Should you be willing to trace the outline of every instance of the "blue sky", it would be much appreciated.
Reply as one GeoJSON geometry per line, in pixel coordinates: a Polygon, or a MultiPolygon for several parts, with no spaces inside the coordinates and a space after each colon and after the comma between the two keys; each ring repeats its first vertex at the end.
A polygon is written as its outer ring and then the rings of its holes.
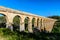
{"type": "Polygon", "coordinates": [[[13,8],[14,9],[23,11],[28,12],[34,14],[35,14],[42,16],[46,16],[44,17],[49,16],[57,15],[60,16],[60,1],[58,0],[0,0],[0,6],[4,6],[9,8],[13,8]]]}

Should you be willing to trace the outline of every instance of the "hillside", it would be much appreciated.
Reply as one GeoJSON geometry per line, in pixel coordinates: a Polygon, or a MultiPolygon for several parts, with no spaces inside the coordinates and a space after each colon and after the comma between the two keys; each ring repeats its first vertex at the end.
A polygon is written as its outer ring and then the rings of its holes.
{"type": "Polygon", "coordinates": [[[8,29],[4,28],[0,28],[0,40],[60,40],[60,33],[50,33],[40,32],[32,33],[34,34],[30,33],[21,32],[15,31],[17,32],[11,31],[8,29]],[[59,35],[59,36],[58,37],[58,35],[59,35]]]}
{"type": "Polygon", "coordinates": [[[20,32],[13,32],[8,29],[5,28],[0,28],[0,40],[34,40],[34,38],[33,37],[31,37],[32,35],[25,33],[24,32],[22,33],[22,32],[20,33],[20,32]],[[30,36],[29,36],[30,35],[30,36]]]}

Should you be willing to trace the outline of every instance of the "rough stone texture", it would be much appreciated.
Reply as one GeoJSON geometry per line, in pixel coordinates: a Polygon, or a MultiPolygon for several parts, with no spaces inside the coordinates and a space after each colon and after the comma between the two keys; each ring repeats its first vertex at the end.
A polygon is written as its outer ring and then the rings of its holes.
{"type": "Polygon", "coordinates": [[[28,30],[29,32],[33,32],[32,27],[32,19],[35,18],[34,28],[35,27],[39,29],[37,30],[39,30],[43,29],[43,31],[45,27],[46,31],[47,31],[51,32],[54,24],[56,20],[54,19],[44,17],[32,14],[29,13],[16,10],[15,10],[1,6],[0,7],[0,14],[2,14],[6,16],[7,23],[5,24],[7,24],[6,28],[12,27],[11,28],[12,31],[13,29],[13,27],[12,26],[14,17],[18,15],[19,17],[20,15],[20,31],[25,31],[24,20],[27,16],[29,19],[28,26],[28,30]],[[37,25],[37,21],[38,21],[38,27],[37,25]],[[37,19],[39,18],[39,21],[37,19]]]}

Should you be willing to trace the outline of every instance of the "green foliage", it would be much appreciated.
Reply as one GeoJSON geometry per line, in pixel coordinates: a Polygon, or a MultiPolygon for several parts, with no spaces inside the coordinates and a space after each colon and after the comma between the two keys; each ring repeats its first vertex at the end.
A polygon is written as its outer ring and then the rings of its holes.
{"type": "Polygon", "coordinates": [[[28,24],[29,18],[25,18],[24,23],[27,24],[28,24]]]}
{"type": "Polygon", "coordinates": [[[59,39],[60,35],[60,34],[52,33],[48,33],[36,31],[35,33],[30,33],[22,32],[14,31],[16,32],[12,31],[11,31],[8,29],[4,28],[0,28],[0,35],[2,38],[6,38],[3,40],[60,40],[60,37],[59,39]],[[58,36],[58,35],[59,35],[59,36],[58,36]]]}
{"type": "Polygon", "coordinates": [[[0,23],[6,23],[6,20],[4,16],[0,16],[0,23]]]}
{"type": "Polygon", "coordinates": [[[15,31],[16,32],[12,31],[11,31],[8,29],[4,28],[0,28],[0,36],[3,38],[5,38],[5,40],[33,40],[35,39],[30,37],[29,38],[30,34],[24,32],[20,32],[22,33],[15,31]]]}
{"type": "Polygon", "coordinates": [[[17,38],[16,33],[13,32],[8,29],[4,28],[0,28],[0,35],[2,39],[7,40],[17,40],[17,38]]]}
{"type": "Polygon", "coordinates": [[[20,25],[20,19],[17,15],[16,18],[15,16],[13,20],[14,24],[15,25],[20,25]]]}
{"type": "Polygon", "coordinates": [[[35,22],[35,18],[33,18],[32,20],[32,24],[33,26],[35,22]]]}

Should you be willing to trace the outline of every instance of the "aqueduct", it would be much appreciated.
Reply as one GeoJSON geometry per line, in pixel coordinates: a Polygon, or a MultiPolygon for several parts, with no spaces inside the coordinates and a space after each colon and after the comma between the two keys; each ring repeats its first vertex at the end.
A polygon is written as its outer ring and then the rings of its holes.
{"type": "Polygon", "coordinates": [[[29,32],[33,32],[33,29],[32,29],[34,25],[34,28],[36,28],[41,31],[42,28],[44,30],[45,27],[46,31],[47,31],[51,32],[54,24],[56,20],[54,19],[44,17],[32,14],[25,12],[20,11],[8,8],[1,6],[0,7],[0,14],[1,14],[5,15],[7,23],[6,21],[6,28],[11,28],[9,29],[13,30],[13,25],[12,27],[14,17],[17,16],[19,16],[20,22],[19,32],[20,31],[25,31],[25,25],[23,24],[25,24],[24,20],[27,19],[28,19],[28,30],[29,32]],[[32,20],[34,20],[34,23],[32,23],[32,20]],[[31,25],[34,24],[33,26],[31,25]]]}

